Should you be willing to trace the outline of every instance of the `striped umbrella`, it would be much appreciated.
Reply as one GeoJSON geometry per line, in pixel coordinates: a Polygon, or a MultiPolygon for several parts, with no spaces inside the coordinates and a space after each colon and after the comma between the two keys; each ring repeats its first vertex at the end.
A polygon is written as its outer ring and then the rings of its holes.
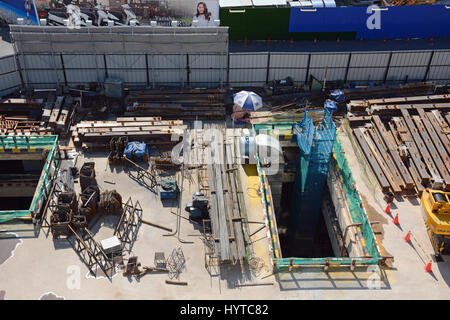
{"type": "Polygon", "coordinates": [[[244,110],[254,111],[259,109],[263,106],[261,97],[253,92],[249,91],[241,91],[235,94],[234,95],[234,104],[244,110]]]}

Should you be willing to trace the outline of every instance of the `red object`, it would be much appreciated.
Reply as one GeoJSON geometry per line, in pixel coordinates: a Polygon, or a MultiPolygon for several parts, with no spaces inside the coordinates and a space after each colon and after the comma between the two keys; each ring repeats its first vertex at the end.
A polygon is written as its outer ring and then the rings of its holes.
{"type": "Polygon", "coordinates": [[[293,259],[290,259],[290,265],[292,268],[293,264],[293,259]]]}
{"type": "Polygon", "coordinates": [[[290,46],[293,47],[294,43],[293,38],[291,38],[290,42],[290,46]]]}
{"type": "Polygon", "coordinates": [[[34,216],[35,216],[33,211],[30,212],[32,218],[34,218],[34,216]]]}
{"type": "Polygon", "coordinates": [[[397,214],[394,219],[393,222],[395,225],[399,225],[400,224],[399,221],[398,214],[397,214]]]}
{"type": "Polygon", "coordinates": [[[247,37],[245,37],[244,44],[245,47],[247,47],[247,37]]]}
{"type": "Polygon", "coordinates": [[[270,48],[270,37],[268,37],[267,44],[268,48],[270,48]]]}
{"type": "Polygon", "coordinates": [[[386,214],[391,214],[391,210],[390,207],[391,209],[391,204],[389,203],[384,211],[386,214]]]}
{"type": "Polygon", "coordinates": [[[430,261],[425,267],[425,271],[429,273],[432,272],[432,260],[430,260],[430,261]]]}
{"type": "Polygon", "coordinates": [[[411,241],[410,236],[410,231],[408,231],[408,232],[404,238],[404,239],[406,242],[410,242],[411,241]]]}

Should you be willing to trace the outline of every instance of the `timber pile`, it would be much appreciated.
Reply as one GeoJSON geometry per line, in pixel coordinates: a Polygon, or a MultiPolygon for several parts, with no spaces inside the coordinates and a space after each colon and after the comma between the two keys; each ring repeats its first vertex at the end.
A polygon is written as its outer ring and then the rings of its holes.
{"type": "Polygon", "coordinates": [[[73,98],[69,95],[63,96],[59,96],[55,98],[53,95],[49,95],[43,109],[42,123],[42,127],[45,127],[47,130],[52,131],[59,133],[67,133],[70,126],[70,120],[73,116],[76,110],[80,103],[80,98],[73,98]]]}
{"type": "MultiPolygon", "coordinates": [[[[449,126],[450,96],[429,96],[430,101],[426,103],[428,97],[416,97],[368,100],[364,102],[365,108],[359,115],[350,115],[348,119],[355,135],[383,191],[390,191],[398,195],[419,194],[427,187],[450,190],[450,131],[449,126]],[[393,105],[387,104],[393,101],[397,103],[407,101],[406,103],[393,105]],[[433,104],[437,99],[441,102],[433,104]],[[411,104],[412,100],[418,104],[411,104]]],[[[352,106],[358,105],[362,108],[361,103],[352,101],[352,106]]]]}
{"type": "Polygon", "coordinates": [[[119,137],[128,137],[129,141],[133,139],[150,143],[166,143],[175,144],[179,141],[170,141],[173,134],[181,136],[186,128],[182,120],[161,120],[161,117],[147,117],[143,118],[129,117],[119,117],[114,121],[83,121],[72,127],[72,137],[75,144],[87,148],[107,148],[112,138],[119,137]]]}
{"type": "Polygon", "coordinates": [[[32,121],[27,118],[13,117],[7,117],[3,115],[0,115],[0,135],[21,135],[38,134],[42,135],[47,133],[45,129],[43,130],[41,129],[39,121],[32,121]]]}
{"type": "Polygon", "coordinates": [[[225,101],[226,95],[224,90],[216,89],[197,89],[193,90],[173,91],[133,91],[129,93],[126,99],[127,109],[125,116],[161,116],[167,119],[203,119],[220,120],[225,119],[226,114],[225,109],[225,101]]]}
{"type": "MultiPolygon", "coordinates": [[[[221,262],[243,260],[246,254],[246,244],[243,231],[244,225],[244,217],[242,205],[239,199],[239,194],[241,191],[237,182],[238,176],[237,168],[234,162],[235,139],[231,142],[214,136],[214,139],[219,138],[219,141],[204,141],[205,145],[204,151],[206,159],[218,159],[207,164],[208,187],[202,188],[209,191],[211,229],[212,237],[214,240],[214,249],[217,256],[221,262]]],[[[206,124],[205,129],[213,128],[223,132],[222,137],[225,137],[225,130],[221,129],[217,126],[206,124]]],[[[194,143],[198,143],[197,137],[194,137],[194,143]]]]}

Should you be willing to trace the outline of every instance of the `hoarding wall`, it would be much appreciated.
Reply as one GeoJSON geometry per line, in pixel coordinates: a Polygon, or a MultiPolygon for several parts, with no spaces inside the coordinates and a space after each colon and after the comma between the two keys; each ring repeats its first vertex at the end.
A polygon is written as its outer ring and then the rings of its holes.
{"type": "Polygon", "coordinates": [[[449,23],[450,19],[450,6],[442,5],[416,5],[412,6],[384,7],[369,7],[301,8],[280,7],[244,8],[220,8],[220,15],[221,25],[230,27],[230,40],[267,40],[270,36],[270,40],[333,40],[376,39],[439,38],[450,37],[449,23]]]}

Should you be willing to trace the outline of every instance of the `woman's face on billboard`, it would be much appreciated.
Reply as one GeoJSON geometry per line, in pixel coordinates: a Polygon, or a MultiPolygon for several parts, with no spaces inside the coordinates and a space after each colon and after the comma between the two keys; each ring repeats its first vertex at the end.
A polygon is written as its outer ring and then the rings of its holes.
{"type": "Polygon", "coordinates": [[[205,10],[205,8],[203,4],[201,3],[199,3],[197,8],[199,13],[202,14],[204,14],[205,10]]]}

